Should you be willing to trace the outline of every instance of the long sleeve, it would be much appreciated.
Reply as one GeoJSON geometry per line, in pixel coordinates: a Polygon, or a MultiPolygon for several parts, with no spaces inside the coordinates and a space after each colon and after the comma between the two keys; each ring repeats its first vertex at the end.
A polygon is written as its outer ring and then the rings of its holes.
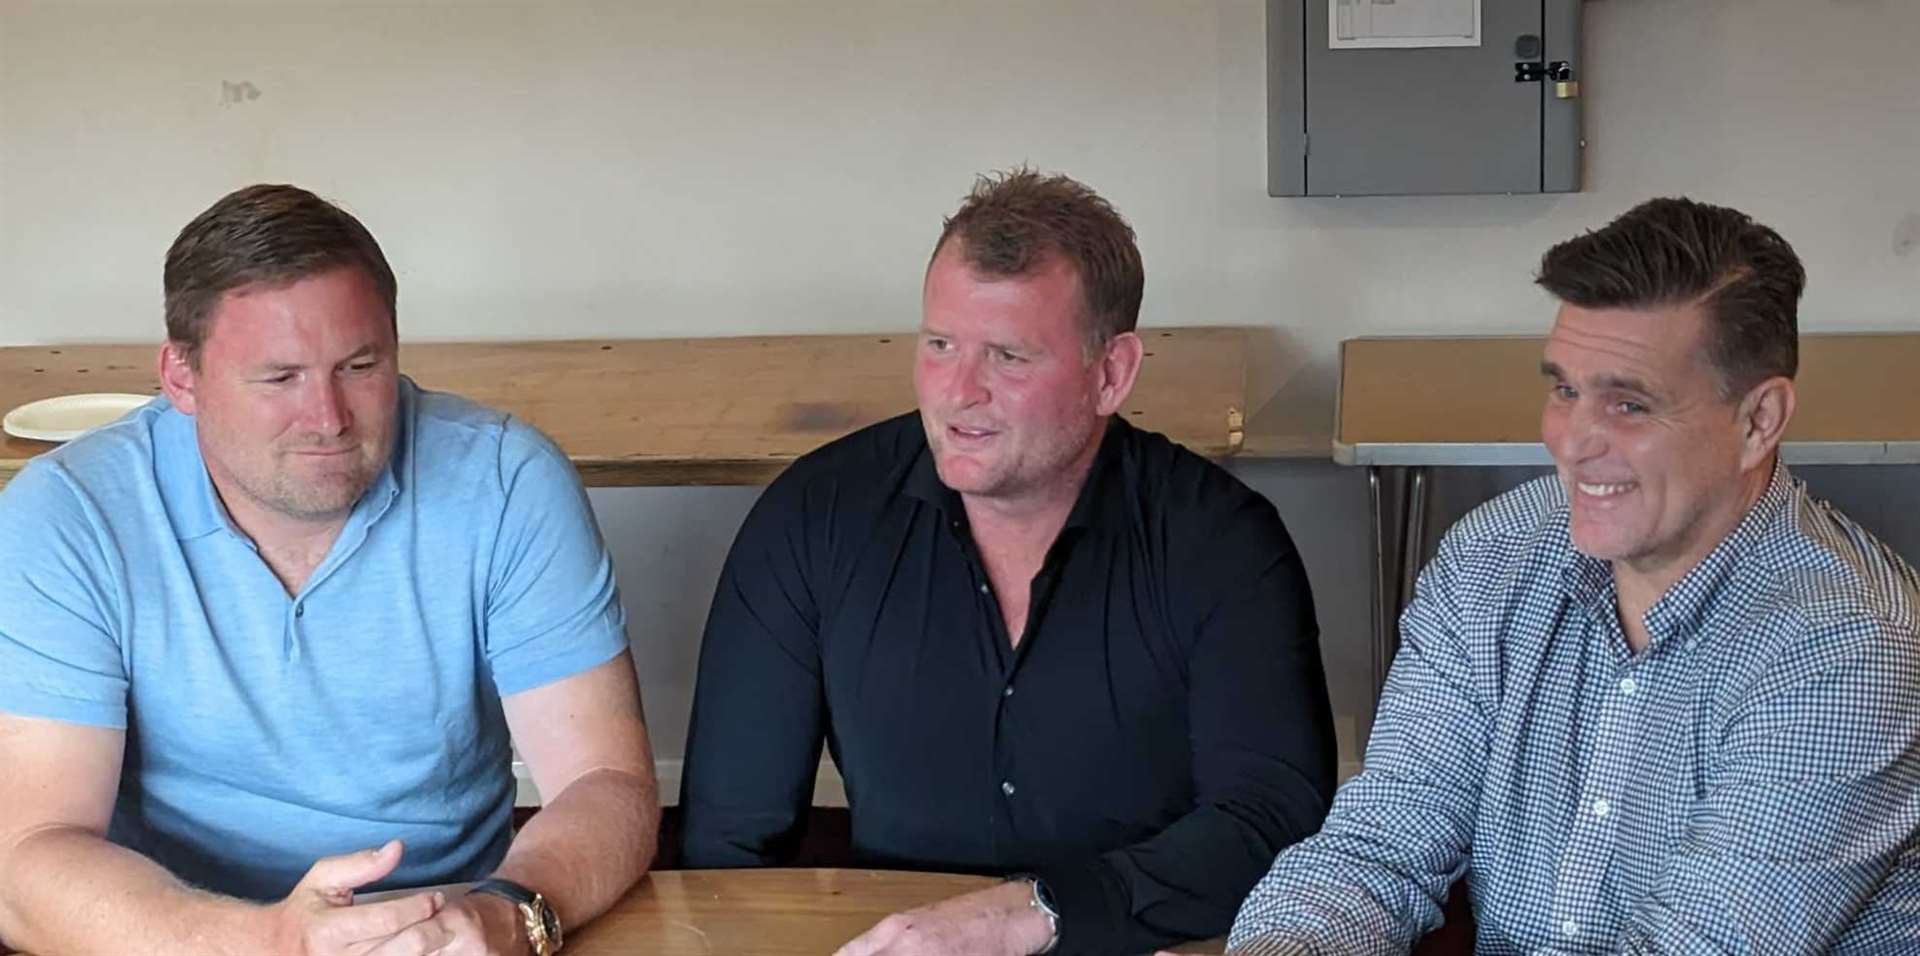
{"type": "Polygon", "coordinates": [[[1313,832],[1322,822],[1335,785],[1335,746],[1313,605],[1304,567],[1272,508],[1263,501],[1231,516],[1230,527],[1213,539],[1218,558],[1187,561],[1189,574],[1239,586],[1203,590],[1212,606],[1196,607],[1197,635],[1188,658],[1188,714],[1196,804],[1191,811],[1148,840],[1081,861],[1040,870],[1062,911],[1061,954],[1100,954],[1143,951],[1175,941],[1218,936],[1226,930],[1242,898],[1282,848],[1313,832]],[[1219,566],[1246,554],[1262,554],[1267,564],[1249,573],[1219,566]]]}
{"type": "Polygon", "coordinates": [[[1443,543],[1441,553],[1419,578],[1414,599],[1402,619],[1403,644],[1390,672],[1362,772],[1341,788],[1321,832],[1282,852],[1246,900],[1234,924],[1228,952],[1246,956],[1328,952],[1348,954],[1402,953],[1438,923],[1448,888],[1461,873],[1472,841],[1473,820],[1491,721],[1473,692],[1472,665],[1460,636],[1452,547],[1443,543]]]}
{"type": "Polygon", "coordinates": [[[1771,667],[1714,735],[1717,768],[1704,794],[1688,809],[1684,839],[1641,904],[1629,917],[1619,951],[1634,954],[1717,952],[1806,953],[1835,951],[1841,939],[1889,953],[1920,947],[1920,880],[1910,862],[1920,851],[1920,659],[1911,634],[1868,620],[1853,620],[1809,637],[1771,667]],[[1874,913],[1875,927],[1860,924],[1875,896],[1903,887],[1907,904],[1874,913]]]}
{"type": "Polygon", "coordinates": [[[825,713],[818,642],[819,614],[810,582],[800,488],[792,481],[775,483],[754,508],[736,538],[721,575],[703,639],[681,796],[684,819],[684,861],[690,867],[774,865],[793,850],[800,816],[809,803],[822,745],[825,713]]]}

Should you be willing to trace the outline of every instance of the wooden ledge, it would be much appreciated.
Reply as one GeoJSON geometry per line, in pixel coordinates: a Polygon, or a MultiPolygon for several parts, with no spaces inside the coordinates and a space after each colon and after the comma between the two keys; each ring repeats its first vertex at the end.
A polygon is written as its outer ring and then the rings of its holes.
{"type": "MultiPolygon", "coordinates": [[[[590,486],[763,485],[799,456],[845,433],[914,408],[911,374],[914,333],[874,335],[401,344],[401,368],[424,387],[455,392],[525,419],[556,439],[590,486]]],[[[1142,329],[1148,357],[1123,416],[1217,460],[1240,452],[1245,439],[1247,330],[1238,328],[1142,329]]],[[[34,400],[77,392],[158,393],[154,345],[67,345],[0,348],[0,412],[34,400]]],[[[0,436],[0,484],[54,445],[0,436]]]]}

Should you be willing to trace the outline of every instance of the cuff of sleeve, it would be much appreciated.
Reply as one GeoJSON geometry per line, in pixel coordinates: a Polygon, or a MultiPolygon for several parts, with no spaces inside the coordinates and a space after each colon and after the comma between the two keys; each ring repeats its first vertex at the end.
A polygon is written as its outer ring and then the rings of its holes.
{"type": "Polygon", "coordinates": [[[1124,888],[1116,874],[1102,862],[1096,859],[1084,863],[1060,865],[1033,869],[1033,874],[1045,883],[1060,914],[1059,944],[1051,956],[1097,956],[1126,951],[1133,922],[1124,888]]]}
{"type": "Polygon", "coordinates": [[[499,655],[488,662],[496,688],[502,697],[544,686],[575,675],[607,662],[629,647],[623,626],[609,625],[590,637],[582,638],[558,653],[536,657],[525,647],[499,655]]]}
{"type": "Polygon", "coordinates": [[[0,684],[0,712],[16,716],[120,730],[126,730],[127,716],[125,704],[75,698],[18,686],[0,684]]]}

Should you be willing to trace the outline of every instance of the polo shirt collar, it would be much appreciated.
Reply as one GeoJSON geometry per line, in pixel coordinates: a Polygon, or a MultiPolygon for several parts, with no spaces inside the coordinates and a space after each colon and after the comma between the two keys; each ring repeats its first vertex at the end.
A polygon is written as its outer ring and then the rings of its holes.
{"type": "MultiPolygon", "coordinates": [[[[244,541],[248,537],[235,525],[215,489],[198,444],[196,419],[179,411],[163,398],[153,426],[155,480],[179,541],[193,540],[224,530],[244,541]]],[[[384,469],[356,503],[348,525],[368,525],[382,516],[401,492],[402,460],[410,444],[411,418],[418,399],[418,387],[403,375],[400,382],[394,448],[384,469]]]]}

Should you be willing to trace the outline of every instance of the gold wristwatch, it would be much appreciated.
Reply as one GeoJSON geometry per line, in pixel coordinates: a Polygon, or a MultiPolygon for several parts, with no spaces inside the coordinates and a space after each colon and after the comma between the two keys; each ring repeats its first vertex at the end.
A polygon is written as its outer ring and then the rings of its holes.
{"type": "Polygon", "coordinates": [[[559,919],[542,895],[512,881],[500,879],[486,879],[474,885],[468,893],[484,893],[501,897],[514,903],[522,918],[527,939],[535,956],[554,956],[563,946],[563,932],[559,919]]]}

